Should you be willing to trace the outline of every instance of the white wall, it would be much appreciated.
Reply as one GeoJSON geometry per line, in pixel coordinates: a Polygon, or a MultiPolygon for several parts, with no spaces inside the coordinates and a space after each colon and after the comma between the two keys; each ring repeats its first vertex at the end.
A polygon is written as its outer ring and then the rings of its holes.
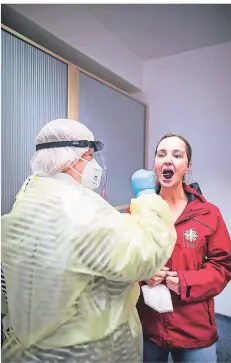
{"type": "MultiPolygon", "coordinates": [[[[203,193],[208,200],[219,207],[224,217],[231,235],[231,42],[220,45],[200,49],[157,60],[145,62],[143,69],[143,87],[144,96],[150,107],[149,142],[149,167],[153,167],[153,159],[155,147],[158,140],[165,132],[179,133],[189,139],[193,149],[193,179],[199,182],[203,193]]],[[[231,282],[223,293],[216,300],[216,312],[231,316],[231,282]]]]}

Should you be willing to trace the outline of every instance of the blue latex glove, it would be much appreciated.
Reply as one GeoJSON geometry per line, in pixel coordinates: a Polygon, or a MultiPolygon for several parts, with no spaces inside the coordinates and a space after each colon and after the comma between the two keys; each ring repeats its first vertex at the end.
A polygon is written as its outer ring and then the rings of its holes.
{"type": "Polygon", "coordinates": [[[156,191],[155,192],[156,181],[154,172],[142,169],[140,169],[133,174],[131,178],[131,181],[134,193],[137,197],[142,194],[145,193],[155,193],[156,191]]]}

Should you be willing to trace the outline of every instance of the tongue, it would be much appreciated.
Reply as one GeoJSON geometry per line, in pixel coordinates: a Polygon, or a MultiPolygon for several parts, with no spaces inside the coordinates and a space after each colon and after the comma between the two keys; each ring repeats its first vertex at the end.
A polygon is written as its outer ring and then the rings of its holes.
{"type": "Polygon", "coordinates": [[[171,179],[174,173],[172,172],[174,171],[165,171],[163,174],[164,178],[167,179],[171,179]]]}

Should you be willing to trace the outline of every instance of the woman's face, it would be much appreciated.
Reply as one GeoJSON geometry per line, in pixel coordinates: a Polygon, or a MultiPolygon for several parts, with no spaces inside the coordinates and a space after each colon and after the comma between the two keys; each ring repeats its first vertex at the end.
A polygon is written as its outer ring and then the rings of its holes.
{"type": "Polygon", "coordinates": [[[155,164],[154,168],[157,175],[157,180],[158,180],[161,185],[165,187],[172,187],[177,185],[182,182],[183,176],[189,171],[190,167],[187,156],[186,150],[186,146],[183,140],[179,138],[174,136],[163,139],[158,146],[157,151],[155,158],[155,164]],[[164,174],[162,175],[158,175],[159,174],[164,174]]]}

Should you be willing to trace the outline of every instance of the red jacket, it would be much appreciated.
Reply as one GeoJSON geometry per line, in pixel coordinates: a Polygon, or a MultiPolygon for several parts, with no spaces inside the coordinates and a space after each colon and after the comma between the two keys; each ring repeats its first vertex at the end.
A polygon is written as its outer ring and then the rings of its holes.
{"type": "Polygon", "coordinates": [[[172,255],[166,265],[173,271],[177,271],[180,280],[181,288],[181,296],[171,291],[174,310],[172,313],[158,313],[145,304],[141,293],[137,306],[143,329],[144,335],[154,341],[158,346],[165,347],[198,348],[207,347],[216,342],[218,338],[214,313],[214,296],[220,294],[231,278],[231,241],[224,221],[218,208],[212,204],[207,202],[203,196],[190,186],[184,185],[189,201],[184,211],[175,223],[175,227],[177,232],[177,241],[172,255]]]}

